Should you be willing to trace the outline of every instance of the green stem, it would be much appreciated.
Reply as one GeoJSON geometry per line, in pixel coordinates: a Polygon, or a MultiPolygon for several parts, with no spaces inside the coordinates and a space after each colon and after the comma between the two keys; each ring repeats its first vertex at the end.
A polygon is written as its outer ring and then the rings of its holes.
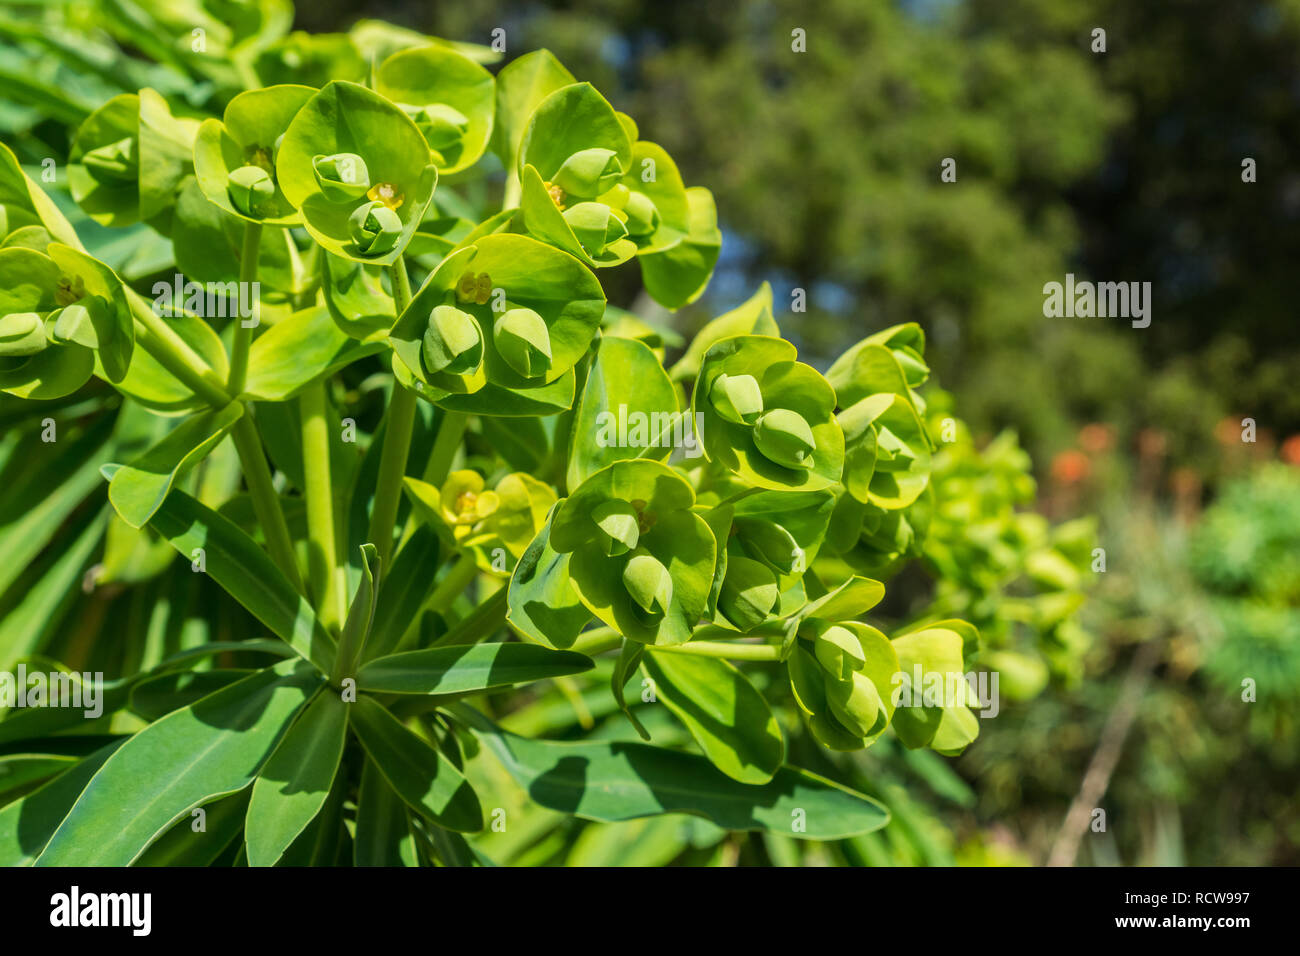
{"type": "MultiPolygon", "coordinates": [[[[459,448],[469,418],[466,413],[442,410],[433,448],[422,477],[422,481],[440,487],[446,479],[456,452],[459,448]]],[[[418,521],[414,513],[410,513],[400,540],[399,548],[413,535],[418,525],[418,521]]]]}
{"type": "Polygon", "coordinates": [[[231,434],[238,453],[257,517],[266,537],[268,553],[300,594],[306,594],[294,552],[293,545],[263,449],[259,434],[250,414],[245,413],[236,423],[231,434]]]}
{"type": "Polygon", "coordinates": [[[305,493],[308,525],[308,577],[311,593],[317,604],[323,625],[335,632],[347,616],[344,569],[339,565],[335,527],[335,510],[330,463],[330,444],[326,406],[326,391],[324,379],[309,384],[300,396],[305,493]]]}
{"type": "Polygon", "coordinates": [[[700,641],[694,641],[685,644],[675,645],[647,645],[647,650],[657,653],[661,652],[693,655],[744,661],[779,661],[781,649],[773,645],[700,641]]]}
{"type": "MultiPolygon", "coordinates": [[[[780,661],[780,647],[766,644],[738,643],[719,641],[693,641],[685,644],[673,645],[647,645],[646,650],[653,652],[688,654],[744,661],[780,661]]],[[[623,638],[611,627],[598,627],[582,633],[569,649],[591,657],[618,648],[623,638]]]]}
{"type": "MultiPolygon", "coordinates": [[[[402,480],[406,471],[416,410],[416,395],[394,380],[388,411],[377,483],[368,534],[369,539],[378,549],[382,567],[389,568],[394,536],[394,529],[402,492],[402,480]]],[[[389,269],[397,314],[401,314],[409,304],[410,288],[404,258],[400,256],[389,269]]]]}
{"type": "Polygon", "coordinates": [[[434,642],[434,646],[449,646],[473,644],[494,633],[504,626],[506,622],[508,584],[503,583],[501,587],[481,603],[463,619],[434,642]]]}
{"type": "Polygon", "coordinates": [[[442,614],[449,610],[456,597],[462,594],[479,572],[474,556],[468,552],[460,555],[436,587],[425,605],[442,614]]]}
{"type": "MultiPolygon", "coordinates": [[[[251,346],[253,327],[245,326],[243,317],[238,317],[235,322],[231,355],[228,390],[233,395],[238,396],[243,390],[246,379],[249,353],[251,346]]],[[[251,290],[251,286],[257,280],[259,247],[263,227],[260,223],[246,222],[240,261],[240,272],[241,300],[245,290],[251,290]]],[[[255,317],[260,313],[259,297],[253,297],[255,317]]]]}
{"type": "Polygon", "coordinates": [[[156,314],[143,299],[133,292],[128,292],[128,298],[137,326],[137,343],[166,370],[195,394],[216,408],[229,404],[231,397],[217,373],[168,325],[156,314]]]}

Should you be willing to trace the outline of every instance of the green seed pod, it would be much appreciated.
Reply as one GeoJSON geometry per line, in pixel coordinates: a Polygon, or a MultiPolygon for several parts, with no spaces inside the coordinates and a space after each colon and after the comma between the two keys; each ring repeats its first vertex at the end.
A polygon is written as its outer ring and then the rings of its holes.
{"type": "Polygon", "coordinates": [[[330,155],[317,155],[312,160],[312,169],[321,192],[328,201],[336,203],[348,203],[364,196],[371,186],[368,168],[363,158],[355,153],[339,153],[330,155]]]}
{"type": "Polygon", "coordinates": [[[107,304],[99,296],[88,296],[59,310],[51,316],[55,321],[49,337],[54,341],[60,343],[74,343],[93,349],[98,348],[100,344],[95,326],[95,319],[105,317],[107,312],[107,304]]]}
{"type": "Polygon", "coordinates": [[[782,574],[802,573],[806,568],[806,553],[784,527],[769,519],[746,517],[738,517],[733,524],[737,534],[750,552],[782,574]]]}
{"type": "Polygon", "coordinates": [[[640,237],[645,237],[654,233],[658,228],[660,219],[658,211],[653,201],[646,194],[638,192],[630,192],[623,210],[627,218],[627,230],[630,235],[640,237]]]}
{"type": "Polygon", "coordinates": [[[865,666],[866,659],[859,639],[849,629],[836,625],[830,625],[817,634],[813,641],[814,653],[819,663],[830,676],[841,680],[849,678],[851,674],[865,666]]]}
{"type": "Polygon", "coordinates": [[[421,356],[428,373],[443,371],[457,375],[472,374],[478,368],[482,358],[483,345],[481,332],[478,323],[473,316],[451,305],[438,305],[431,311],[426,331],[423,337],[421,356]]]}
{"type": "Polygon", "coordinates": [[[624,554],[636,548],[639,540],[639,517],[635,509],[628,503],[620,500],[612,499],[597,504],[591,511],[592,519],[600,529],[605,553],[611,557],[624,554]]]}
{"type": "Polygon", "coordinates": [[[567,158],[550,181],[562,189],[566,195],[586,199],[592,199],[607,191],[621,178],[623,172],[614,151],[605,148],[593,147],[576,152],[567,158]]]}
{"type": "Polygon", "coordinates": [[[238,211],[250,216],[255,216],[267,201],[275,196],[275,185],[271,176],[265,169],[255,165],[246,165],[233,170],[228,176],[227,189],[231,203],[238,211]]]}
{"type": "Polygon", "coordinates": [[[754,442],[760,452],[771,461],[792,469],[810,469],[812,465],[812,455],[816,447],[811,428],[802,416],[789,409],[777,408],[764,413],[756,420],[753,432],[754,442]]]}
{"type": "Polygon", "coordinates": [[[762,395],[757,381],[752,375],[744,374],[731,376],[722,373],[714,380],[709,392],[709,399],[715,411],[724,419],[736,424],[752,425],[764,409],[762,395]]]}
{"type": "Polygon", "coordinates": [[[877,688],[865,674],[854,672],[846,679],[837,679],[827,675],[825,686],[827,701],[832,714],[843,727],[857,737],[866,737],[873,733],[883,709],[877,688]]]}
{"type": "Polygon", "coordinates": [[[623,223],[612,211],[609,206],[598,202],[581,202],[563,211],[562,215],[587,253],[593,256],[598,256],[604,252],[608,245],[627,236],[627,230],[623,223]]]}
{"type": "Polygon", "coordinates": [[[725,617],[740,630],[749,630],[763,623],[775,606],[779,596],[779,590],[776,578],[771,570],[759,562],[737,555],[728,555],[726,574],[719,597],[718,606],[725,617]]]}
{"type": "Polygon", "coordinates": [[[468,130],[469,120],[463,113],[446,104],[432,104],[424,106],[415,106],[403,105],[402,108],[413,121],[432,149],[443,151],[457,144],[468,130]]]}
{"type": "Polygon", "coordinates": [[[523,377],[530,378],[544,374],[551,366],[551,346],[549,334],[545,321],[537,312],[527,308],[514,308],[506,311],[497,318],[493,331],[496,348],[508,365],[523,377]]]}
{"type": "Polygon", "coordinates": [[[667,568],[654,556],[644,549],[639,549],[629,558],[622,575],[624,586],[634,602],[649,614],[665,615],[671,603],[673,592],[673,583],[667,568]]]}
{"type": "Polygon", "coordinates": [[[349,218],[349,227],[351,239],[362,254],[380,255],[395,247],[403,229],[403,225],[398,214],[380,201],[375,200],[359,205],[349,218]]]}
{"type": "Polygon", "coordinates": [[[4,358],[28,356],[45,350],[51,344],[45,333],[44,322],[38,314],[30,312],[8,314],[0,318],[0,357],[4,358]]]}
{"type": "Polygon", "coordinates": [[[81,159],[81,163],[94,178],[100,182],[113,180],[128,181],[135,180],[138,175],[138,140],[134,137],[124,137],[118,141],[95,148],[85,153],[81,159]]]}

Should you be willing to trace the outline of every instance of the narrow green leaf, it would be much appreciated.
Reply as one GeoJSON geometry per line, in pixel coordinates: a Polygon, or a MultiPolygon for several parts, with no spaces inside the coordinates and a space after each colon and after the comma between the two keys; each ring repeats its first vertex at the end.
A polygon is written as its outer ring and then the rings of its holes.
{"type": "Polygon", "coordinates": [[[580,673],[591,669],[595,662],[581,654],[522,643],[489,643],[473,645],[431,648],[401,653],[375,660],[362,667],[357,677],[358,688],[377,692],[405,694],[445,694],[470,692],[580,673]]]}
{"type": "Polygon", "coordinates": [[[470,724],[518,783],[527,789],[532,800],[545,807],[598,821],[619,821],[679,811],[702,816],[731,831],[771,830],[800,839],[834,840],[878,830],[889,822],[889,811],[876,801],[802,769],[783,766],[767,785],[747,786],[724,775],[701,756],[636,743],[614,742],[563,743],[529,740],[502,731],[475,710],[458,704],[454,711],[470,724]]]}
{"type": "Polygon", "coordinates": [[[351,722],[363,746],[390,785],[405,802],[417,812],[441,826],[461,832],[475,832],[483,827],[482,811],[478,798],[466,779],[447,758],[404,726],[386,709],[364,695],[352,705],[351,722]]]}
{"type": "Polygon", "coordinates": [[[363,769],[358,796],[353,862],[357,866],[418,866],[416,848],[410,824],[409,813],[406,806],[371,760],[367,760],[363,769]]]}
{"type": "Polygon", "coordinates": [[[251,783],[292,719],[319,683],[319,677],[298,661],[287,661],[257,673],[155,723],[131,738],[100,768],[36,862],[44,866],[124,866],[135,860],[157,837],[194,808],[224,794],[235,793],[251,783]]]}
{"type": "Polygon", "coordinates": [[[784,760],[785,748],[780,728],[766,700],[734,665],[722,659],[687,654],[653,653],[643,658],[642,667],[655,683],[655,694],[682,722],[714,766],[742,784],[763,784],[772,779],[784,760]]]}
{"type": "Polygon", "coordinates": [[[346,737],[348,707],[331,688],[323,688],[299,716],[261,772],[254,784],[247,814],[245,839],[250,866],[270,866],[275,864],[298,836],[303,832],[324,806],[339,768],[346,737]]]}
{"type": "Polygon", "coordinates": [[[262,548],[235,524],[186,494],[175,490],[150,520],[150,525],[167,539],[187,560],[194,562],[198,549],[202,549],[207,572],[235,599],[304,658],[326,674],[334,658],[334,643],[317,619],[307,601],[293,587],[262,548]]]}

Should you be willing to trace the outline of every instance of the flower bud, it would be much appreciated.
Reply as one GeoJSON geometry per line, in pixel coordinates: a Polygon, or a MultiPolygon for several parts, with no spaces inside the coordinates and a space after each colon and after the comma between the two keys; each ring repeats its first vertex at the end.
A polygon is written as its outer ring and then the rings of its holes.
{"type": "Polygon", "coordinates": [[[831,677],[842,680],[848,678],[854,672],[865,666],[866,659],[859,639],[848,629],[838,625],[831,625],[822,630],[813,640],[814,653],[821,666],[831,677]]]}
{"type": "Polygon", "coordinates": [[[592,256],[597,256],[603,253],[609,244],[626,237],[628,233],[623,223],[611,210],[609,206],[598,202],[583,202],[564,210],[562,215],[587,253],[592,256]]]}
{"type": "Polygon", "coordinates": [[[397,213],[380,201],[372,200],[357,207],[349,218],[349,228],[351,239],[362,254],[380,255],[394,248],[399,240],[403,227],[401,220],[397,213]]]}
{"type": "Polygon", "coordinates": [[[614,151],[605,148],[593,147],[576,152],[567,158],[550,181],[560,187],[567,196],[575,196],[581,199],[593,198],[610,189],[622,176],[622,170],[614,151]]]}
{"type": "Polygon", "coordinates": [[[635,509],[628,503],[620,500],[607,500],[592,508],[591,515],[592,519],[600,529],[605,554],[611,557],[621,555],[636,548],[639,540],[639,517],[635,509]]]}
{"type": "Polygon", "coordinates": [[[749,630],[763,623],[777,603],[779,590],[776,578],[772,571],[764,565],[751,559],[736,555],[728,555],[726,573],[719,597],[718,607],[727,619],[741,630],[749,630]]]}
{"type": "Polygon", "coordinates": [[[806,570],[806,554],[788,531],[776,522],[764,518],[738,517],[734,523],[734,528],[747,550],[782,574],[797,574],[806,570]]]}
{"type": "Polygon", "coordinates": [[[75,343],[92,349],[100,347],[94,323],[94,317],[103,315],[106,310],[106,302],[97,296],[88,296],[53,313],[54,323],[50,336],[52,340],[62,343],[75,343]]]}
{"type": "Polygon", "coordinates": [[[763,411],[763,400],[757,380],[752,375],[744,374],[732,376],[721,374],[714,381],[709,392],[709,399],[716,412],[724,419],[736,424],[752,424],[763,411]]]}
{"type": "Polygon", "coordinates": [[[424,106],[403,106],[402,108],[413,121],[432,149],[442,151],[456,145],[468,130],[469,119],[463,114],[447,104],[431,104],[424,106]]]}
{"type": "Polygon", "coordinates": [[[631,236],[644,237],[653,234],[658,228],[660,219],[656,205],[650,197],[643,193],[637,192],[630,192],[623,210],[627,218],[626,228],[631,236]]]}
{"type": "Polygon", "coordinates": [[[622,575],[624,586],[634,602],[649,614],[665,615],[672,601],[673,586],[671,577],[666,567],[645,549],[639,549],[629,558],[622,575]]]}
{"type": "Polygon", "coordinates": [[[827,676],[825,685],[827,701],[832,714],[847,731],[858,737],[868,737],[874,730],[883,709],[877,688],[865,674],[854,671],[848,679],[837,679],[827,676]]]}
{"type": "Polygon", "coordinates": [[[753,440],[759,451],[771,461],[792,469],[810,469],[812,465],[812,455],[816,447],[811,428],[801,415],[789,409],[777,408],[764,413],[756,420],[753,432],[753,440]]]}
{"type": "Polygon", "coordinates": [[[265,208],[265,204],[275,196],[275,184],[270,174],[264,169],[255,165],[245,165],[229,173],[227,185],[227,194],[234,208],[245,215],[256,216],[265,208]]]}
{"type": "Polygon", "coordinates": [[[421,356],[426,369],[430,374],[442,371],[457,375],[472,374],[479,366],[482,356],[482,338],[478,323],[471,315],[451,305],[439,305],[432,310],[423,339],[421,356]]]}
{"type": "Polygon", "coordinates": [[[545,321],[537,312],[527,308],[513,308],[502,313],[495,323],[493,331],[496,348],[507,364],[519,374],[528,379],[545,373],[551,366],[551,346],[549,334],[545,321]]]}
{"type": "Polygon", "coordinates": [[[339,153],[330,155],[316,155],[312,161],[314,175],[321,192],[328,201],[336,203],[348,203],[363,197],[370,187],[369,170],[363,158],[355,153],[339,153]]]}
{"type": "Polygon", "coordinates": [[[95,179],[102,182],[108,180],[135,180],[138,174],[138,140],[134,137],[124,137],[118,141],[98,147],[87,152],[82,156],[81,162],[95,179]]]}
{"type": "Polygon", "coordinates": [[[44,323],[38,314],[30,312],[9,314],[0,318],[0,358],[13,358],[32,355],[45,350],[50,344],[45,332],[44,323]]]}

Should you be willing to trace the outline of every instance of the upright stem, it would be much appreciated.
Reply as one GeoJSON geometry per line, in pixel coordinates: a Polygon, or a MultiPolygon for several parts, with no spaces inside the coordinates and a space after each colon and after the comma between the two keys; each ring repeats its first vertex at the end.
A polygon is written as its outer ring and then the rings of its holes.
{"type": "MultiPolygon", "coordinates": [[[[243,390],[246,379],[249,353],[252,339],[252,327],[246,327],[243,318],[236,319],[233,335],[228,390],[233,396],[238,396],[243,390]]],[[[241,302],[246,293],[251,294],[251,285],[257,280],[258,258],[262,228],[260,223],[246,222],[243,239],[240,263],[240,292],[241,302]]],[[[260,313],[260,305],[256,297],[252,297],[255,317],[260,313]]]]}
{"type": "Polygon", "coordinates": [[[322,622],[331,630],[337,629],[346,618],[346,590],[342,567],[339,563],[335,527],[335,510],[330,463],[330,443],[326,409],[326,387],[323,379],[310,384],[300,395],[305,492],[308,526],[308,578],[310,589],[319,609],[322,622]]]}
{"type": "MultiPolygon", "coordinates": [[[[378,549],[382,568],[389,568],[396,517],[402,494],[402,482],[408,460],[417,400],[415,394],[394,381],[381,453],[380,465],[368,536],[378,549]]],[[[397,314],[401,314],[410,302],[410,287],[403,256],[399,256],[389,270],[397,314]]]]}
{"type": "Polygon", "coordinates": [[[263,450],[259,433],[250,415],[245,414],[237,421],[231,433],[251,495],[256,515],[266,537],[268,551],[276,564],[300,593],[305,593],[295,556],[292,542],[263,450]]]}
{"type": "Polygon", "coordinates": [[[129,292],[128,297],[137,325],[137,343],[173,376],[214,407],[227,405],[231,398],[219,376],[201,357],[136,294],[129,292]]]}

